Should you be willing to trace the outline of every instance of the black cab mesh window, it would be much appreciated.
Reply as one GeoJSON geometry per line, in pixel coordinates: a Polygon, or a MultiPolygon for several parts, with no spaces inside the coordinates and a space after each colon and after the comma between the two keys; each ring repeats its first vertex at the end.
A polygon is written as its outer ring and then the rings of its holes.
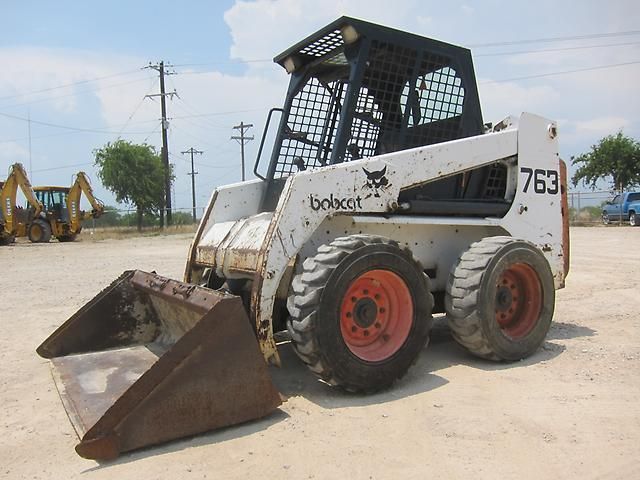
{"type": "Polygon", "coordinates": [[[406,83],[403,92],[403,112],[409,111],[408,122],[409,127],[425,124],[440,120],[445,120],[462,114],[465,90],[460,79],[451,67],[446,67],[433,72],[418,76],[415,82],[410,81],[406,83]]]}

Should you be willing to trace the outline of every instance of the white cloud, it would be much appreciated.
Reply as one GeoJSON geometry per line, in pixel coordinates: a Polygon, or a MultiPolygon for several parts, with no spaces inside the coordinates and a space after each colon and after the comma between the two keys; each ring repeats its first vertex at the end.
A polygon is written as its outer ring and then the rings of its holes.
{"type": "Polygon", "coordinates": [[[28,168],[27,163],[29,159],[29,151],[21,145],[15,142],[6,142],[4,143],[0,143],[0,179],[4,179],[9,166],[18,162],[23,163],[28,168]]]}
{"type": "Polygon", "coordinates": [[[601,136],[609,135],[623,129],[631,123],[628,119],[621,117],[613,117],[609,116],[607,117],[602,117],[584,121],[579,121],[575,122],[575,129],[577,133],[582,133],[595,134],[601,136]]]}
{"type": "Polygon", "coordinates": [[[469,16],[473,15],[475,11],[475,9],[469,5],[465,4],[464,3],[461,7],[461,10],[464,15],[469,16]]]}
{"type": "Polygon", "coordinates": [[[26,103],[38,103],[46,99],[57,111],[68,112],[76,110],[79,106],[77,94],[93,90],[97,84],[105,86],[123,82],[122,78],[110,78],[101,82],[77,83],[109,75],[139,66],[139,61],[124,57],[115,58],[81,50],[27,47],[0,48],[0,62],[4,65],[0,77],[0,89],[3,93],[0,100],[3,108],[26,103]],[[31,94],[35,92],[69,84],[77,84],[72,86],[31,94]]]}
{"type": "Polygon", "coordinates": [[[634,124],[627,118],[616,116],[604,116],[585,120],[565,120],[559,124],[560,130],[560,137],[564,143],[571,145],[583,145],[582,150],[586,149],[588,145],[597,143],[603,137],[614,134],[621,130],[625,131],[634,124]]]}
{"type": "Polygon", "coordinates": [[[418,25],[422,28],[430,28],[433,24],[433,17],[428,16],[418,15],[416,18],[418,25]]]}
{"type": "Polygon", "coordinates": [[[271,58],[341,16],[349,16],[417,33],[428,34],[425,30],[431,23],[431,18],[420,14],[427,9],[428,3],[418,0],[408,0],[391,4],[387,1],[357,0],[326,0],[322,2],[311,0],[259,0],[254,2],[238,1],[225,13],[224,17],[231,30],[233,42],[230,53],[232,57],[242,59],[271,58]]]}
{"type": "Polygon", "coordinates": [[[560,94],[552,87],[548,85],[534,86],[529,87],[521,84],[506,82],[499,83],[481,79],[479,87],[479,93],[484,116],[487,121],[496,122],[509,115],[519,116],[524,111],[549,116],[548,109],[561,98],[560,94]]]}

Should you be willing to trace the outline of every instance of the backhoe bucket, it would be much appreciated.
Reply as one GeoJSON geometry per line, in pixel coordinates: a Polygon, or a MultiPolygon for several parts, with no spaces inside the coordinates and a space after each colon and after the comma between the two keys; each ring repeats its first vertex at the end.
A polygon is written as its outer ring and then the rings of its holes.
{"type": "Polygon", "coordinates": [[[127,271],[56,330],[37,350],[39,355],[51,359],[53,376],[68,415],[80,440],[75,449],[80,456],[93,459],[111,459],[125,451],[259,418],[269,414],[281,404],[281,398],[273,384],[242,303],[239,297],[140,271],[127,271]]]}

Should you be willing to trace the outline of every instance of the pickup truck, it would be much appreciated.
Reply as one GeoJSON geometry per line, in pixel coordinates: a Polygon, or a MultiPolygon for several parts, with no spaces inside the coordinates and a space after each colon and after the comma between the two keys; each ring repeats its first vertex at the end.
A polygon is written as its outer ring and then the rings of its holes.
{"type": "Polygon", "coordinates": [[[615,196],[612,200],[608,201],[603,205],[602,216],[602,220],[604,224],[608,224],[612,221],[629,221],[630,225],[635,226],[640,226],[640,192],[625,192],[615,196]]]}

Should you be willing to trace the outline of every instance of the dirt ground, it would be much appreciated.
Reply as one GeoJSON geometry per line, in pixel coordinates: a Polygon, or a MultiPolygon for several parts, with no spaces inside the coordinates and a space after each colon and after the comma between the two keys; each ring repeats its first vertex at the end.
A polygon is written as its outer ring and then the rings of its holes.
{"type": "Polygon", "coordinates": [[[35,348],[53,330],[125,269],[140,268],[181,279],[190,235],[111,240],[42,245],[23,243],[0,248],[0,289],[3,309],[0,315],[0,478],[57,479],[290,478],[294,479],[507,478],[531,479],[580,478],[640,478],[640,250],[640,228],[573,228],[570,272],[566,289],[558,292],[554,324],[543,347],[530,359],[512,364],[494,364],[472,358],[456,345],[442,321],[436,323],[431,341],[407,376],[391,390],[371,396],[353,396],[336,391],[314,380],[286,345],[282,350],[284,368],[273,372],[277,386],[289,399],[277,412],[263,420],[123,455],[115,462],[100,463],[79,458],[74,451],[76,437],[58,397],[47,362],[35,355],[35,348]]]}

